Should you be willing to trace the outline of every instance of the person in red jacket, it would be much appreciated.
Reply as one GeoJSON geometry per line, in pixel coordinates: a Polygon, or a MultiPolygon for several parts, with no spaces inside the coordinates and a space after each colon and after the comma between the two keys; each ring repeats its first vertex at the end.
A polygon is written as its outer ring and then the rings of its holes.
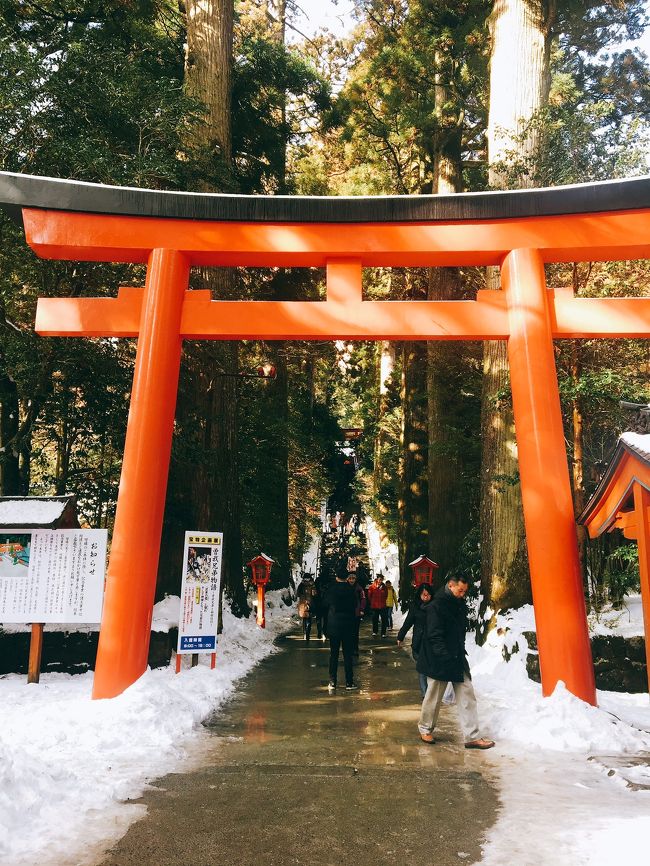
{"type": "Polygon", "coordinates": [[[388,592],[384,582],[383,575],[379,574],[368,589],[368,595],[370,608],[372,612],[372,635],[377,637],[380,620],[381,622],[381,637],[385,637],[387,628],[387,608],[386,603],[388,592]]]}

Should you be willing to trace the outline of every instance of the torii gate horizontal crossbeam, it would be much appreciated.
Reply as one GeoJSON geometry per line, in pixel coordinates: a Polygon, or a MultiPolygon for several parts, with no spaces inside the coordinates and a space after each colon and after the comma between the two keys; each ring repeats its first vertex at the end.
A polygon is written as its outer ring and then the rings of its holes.
{"type": "MultiPolygon", "coordinates": [[[[351,301],[346,302],[266,301],[212,301],[210,290],[194,290],[185,292],[180,330],[183,339],[301,339],[352,339],[367,340],[388,339],[411,340],[435,339],[446,340],[506,340],[509,334],[508,313],[503,293],[495,291],[479,291],[476,301],[351,301]]],[[[144,289],[123,287],[116,298],[43,298],[38,301],[35,329],[42,336],[137,337],[139,330],[144,289]]],[[[650,337],[650,298],[575,298],[571,289],[548,289],[553,338],[650,337]]]]}

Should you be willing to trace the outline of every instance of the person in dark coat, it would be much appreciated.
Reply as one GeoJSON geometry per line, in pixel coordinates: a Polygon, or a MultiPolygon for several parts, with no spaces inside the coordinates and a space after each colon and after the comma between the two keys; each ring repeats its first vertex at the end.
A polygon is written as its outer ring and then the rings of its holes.
{"type": "Polygon", "coordinates": [[[452,682],[465,742],[465,749],[487,749],[494,746],[494,742],[481,736],[479,730],[477,706],[465,649],[465,636],[467,628],[467,613],[465,599],[469,586],[468,580],[463,577],[452,577],[426,607],[425,626],[416,667],[417,671],[427,677],[427,690],[423,700],[418,728],[422,742],[430,744],[435,742],[433,734],[442,700],[448,682],[452,682]]]}
{"type": "Polygon", "coordinates": [[[315,614],[315,604],[318,593],[313,578],[306,574],[296,590],[298,605],[298,613],[302,621],[304,639],[308,642],[310,638],[312,618],[315,614]]]}
{"type": "Polygon", "coordinates": [[[358,581],[356,572],[352,571],[347,574],[347,581],[354,590],[356,599],[355,618],[354,648],[353,652],[354,656],[359,656],[359,634],[361,622],[364,615],[366,604],[366,594],[358,581]]]}
{"type": "Polygon", "coordinates": [[[327,634],[330,641],[329,682],[328,688],[331,694],[336,690],[339,654],[341,646],[343,651],[346,685],[346,689],[350,690],[358,688],[353,679],[353,664],[354,642],[357,599],[355,590],[347,581],[346,576],[337,574],[335,580],[328,588],[326,598],[328,606],[328,627],[327,634]]]}
{"type": "MultiPolygon", "coordinates": [[[[411,648],[413,658],[417,663],[426,621],[426,606],[431,603],[433,596],[433,587],[427,583],[418,585],[413,602],[397,635],[397,644],[400,648],[408,632],[413,628],[411,648]]],[[[418,674],[421,693],[423,698],[427,689],[427,680],[425,674],[418,674]]]]}

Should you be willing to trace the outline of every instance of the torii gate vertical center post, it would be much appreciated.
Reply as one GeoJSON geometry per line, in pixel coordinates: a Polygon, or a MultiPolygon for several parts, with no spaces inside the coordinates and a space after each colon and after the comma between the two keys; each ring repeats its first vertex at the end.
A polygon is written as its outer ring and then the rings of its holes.
{"type": "Polygon", "coordinates": [[[94,698],[114,697],[136,680],[146,667],[182,339],[508,339],[522,490],[544,694],[550,694],[560,679],[574,695],[594,704],[595,690],[552,345],[553,338],[650,337],[650,298],[575,299],[571,290],[548,290],[544,282],[544,262],[650,258],[650,179],[525,192],[367,199],[313,199],[180,194],[107,187],[0,173],[0,205],[15,215],[20,208],[28,242],[40,256],[60,259],[148,263],[146,289],[121,289],[117,299],[40,299],[35,328],[42,335],[139,336],[139,342],[94,685],[94,698]],[[503,291],[480,291],[475,301],[370,302],[362,300],[362,266],[445,266],[502,264],[503,291]],[[190,265],[327,267],[326,302],[220,301],[187,288],[190,265]],[[126,554],[134,526],[145,540],[147,555],[135,573],[126,554]]]}

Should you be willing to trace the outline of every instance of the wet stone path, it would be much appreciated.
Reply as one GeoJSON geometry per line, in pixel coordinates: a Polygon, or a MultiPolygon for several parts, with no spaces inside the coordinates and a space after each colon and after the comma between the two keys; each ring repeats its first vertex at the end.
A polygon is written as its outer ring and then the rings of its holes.
{"type": "Polygon", "coordinates": [[[499,802],[492,780],[491,754],[464,750],[457,727],[454,708],[443,708],[435,746],[422,744],[417,731],[419,695],[413,661],[407,651],[396,647],[394,636],[381,640],[370,637],[369,622],[363,623],[360,660],[356,672],[361,691],[327,694],[328,645],[316,639],[306,643],[295,633],[280,639],[282,651],[268,658],[241,682],[236,696],[205,723],[210,733],[199,770],[165,776],[141,800],[148,812],[101,861],[101,866],[258,866],[337,866],[345,863],[360,866],[472,864],[480,860],[480,844],[488,828],[494,823],[499,802]]]}

